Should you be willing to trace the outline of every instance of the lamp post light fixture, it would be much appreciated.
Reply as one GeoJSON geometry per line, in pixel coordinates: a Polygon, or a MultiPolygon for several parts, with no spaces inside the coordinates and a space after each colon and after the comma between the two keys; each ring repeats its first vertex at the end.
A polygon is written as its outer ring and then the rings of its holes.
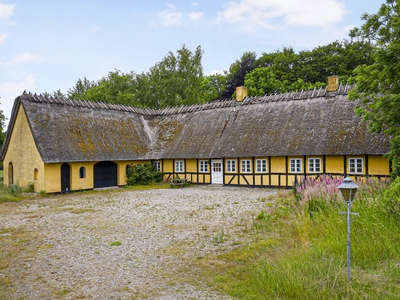
{"type": "Polygon", "coordinates": [[[352,213],[350,212],[351,206],[358,188],[358,185],[355,184],[350,177],[347,176],[344,180],[338,187],[339,191],[340,190],[345,202],[347,205],[347,212],[339,212],[342,214],[347,214],[347,277],[349,282],[350,280],[350,244],[351,246],[350,237],[350,217],[352,214],[354,215],[358,215],[357,213],[352,213]]]}

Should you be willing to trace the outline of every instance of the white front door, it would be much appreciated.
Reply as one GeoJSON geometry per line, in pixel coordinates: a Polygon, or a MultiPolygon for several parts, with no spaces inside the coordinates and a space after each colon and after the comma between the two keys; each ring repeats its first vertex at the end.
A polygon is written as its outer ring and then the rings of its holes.
{"type": "Polygon", "coordinates": [[[222,162],[222,161],[223,160],[212,160],[211,164],[212,182],[210,183],[215,184],[222,184],[223,182],[222,162]]]}

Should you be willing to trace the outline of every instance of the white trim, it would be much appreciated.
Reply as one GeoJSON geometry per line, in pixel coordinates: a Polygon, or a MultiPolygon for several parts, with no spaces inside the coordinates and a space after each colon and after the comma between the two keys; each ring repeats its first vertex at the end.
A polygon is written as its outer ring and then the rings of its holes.
{"type": "Polygon", "coordinates": [[[211,162],[211,183],[214,184],[223,184],[223,163],[222,159],[213,159],[211,162]]]}

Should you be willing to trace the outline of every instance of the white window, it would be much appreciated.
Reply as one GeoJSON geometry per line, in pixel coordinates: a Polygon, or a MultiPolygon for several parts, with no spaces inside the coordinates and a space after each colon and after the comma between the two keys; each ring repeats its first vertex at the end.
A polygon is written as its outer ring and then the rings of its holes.
{"type": "Polygon", "coordinates": [[[200,172],[202,172],[207,173],[209,170],[209,162],[205,160],[200,160],[200,172]]]}
{"type": "Polygon", "coordinates": [[[249,160],[241,160],[241,172],[244,173],[250,173],[251,171],[251,161],[249,160]]]}
{"type": "Polygon", "coordinates": [[[363,159],[361,158],[349,158],[349,173],[363,173],[363,159]]]}
{"type": "Polygon", "coordinates": [[[290,159],[290,172],[293,173],[298,173],[302,172],[302,160],[300,159],[290,159]]]}
{"type": "Polygon", "coordinates": [[[321,162],[320,158],[309,158],[308,161],[308,171],[311,172],[321,172],[321,162]]]}
{"type": "Polygon", "coordinates": [[[226,171],[229,172],[236,172],[236,160],[227,160],[226,163],[226,171]]]}
{"type": "Polygon", "coordinates": [[[256,171],[260,173],[265,172],[266,172],[266,160],[264,159],[257,159],[256,162],[256,171]]]}
{"type": "Polygon", "coordinates": [[[161,162],[159,161],[155,161],[154,163],[154,167],[158,170],[157,171],[161,172],[161,162]]]}
{"type": "Polygon", "coordinates": [[[175,172],[184,172],[183,163],[183,161],[176,161],[175,164],[175,172]]]}

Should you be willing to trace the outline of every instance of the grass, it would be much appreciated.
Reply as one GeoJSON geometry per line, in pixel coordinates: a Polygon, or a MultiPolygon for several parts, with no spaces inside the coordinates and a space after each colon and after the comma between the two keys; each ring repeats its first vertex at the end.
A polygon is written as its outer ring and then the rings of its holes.
{"type": "MultiPolygon", "coordinates": [[[[346,240],[347,218],[338,211],[346,211],[345,205],[329,182],[312,184],[306,192],[300,190],[295,194],[280,190],[276,199],[254,199],[265,203],[265,208],[253,216],[252,224],[238,230],[246,241],[235,246],[233,250],[211,253],[186,262],[184,269],[164,274],[175,284],[188,283],[203,283],[213,289],[237,299],[399,299],[400,287],[400,179],[388,191],[386,185],[372,181],[365,184],[361,184],[351,211],[359,213],[359,216],[353,216],[351,226],[351,282],[347,281],[346,240]]],[[[0,253],[0,271],[7,268],[11,260],[17,258],[18,254],[28,250],[29,245],[39,233],[14,229],[0,229],[0,244],[5,245],[0,253]]],[[[225,229],[222,227],[209,238],[219,247],[227,246],[235,237],[228,236],[225,229]]],[[[168,250],[171,255],[185,256],[185,242],[181,245],[173,245],[168,250]]],[[[0,298],[10,283],[0,277],[0,298]]],[[[91,213],[93,209],[78,209],[70,213],[91,213]]],[[[70,291],[63,289],[54,294],[58,296],[66,296],[70,291]]],[[[212,231],[207,226],[199,224],[199,231],[212,231]]],[[[206,211],[216,209],[217,204],[201,208],[206,211]]],[[[119,241],[110,241],[109,246],[119,246],[123,244],[119,241]]],[[[126,189],[147,189],[147,187],[134,186],[126,189]]],[[[169,188],[169,186],[157,185],[148,188],[169,188]]],[[[108,193],[108,191],[94,191],[85,193],[108,193]]],[[[53,244],[46,244],[42,247],[51,248],[53,244]]],[[[238,220],[238,228],[242,222],[238,220]]]]}
{"type": "Polygon", "coordinates": [[[237,299],[399,299],[400,291],[400,198],[387,200],[386,185],[373,182],[375,192],[371,192],[370,186],[359,183],[361,188],[351,210],[359,213],[359,217],[352,217],[351,230],[351,281],[347,281],[347,221],[344,215],[339,214],[339,210],[346,211],[344,201],[337,198],[334,193],[325,193],[321,199],[321,190],[316,195],[307,191],[307,199],[297,199],[293,196],[286,195],[276,201],[269,213],[262,211],[256,216],[248,234],[252,237],[252,241],[235,250],[222,254],[203,257],[187,268],[187,274],[192,269],[198,271],[191,275],[199,280],[206,280],[208,285],[237,299]]]}

